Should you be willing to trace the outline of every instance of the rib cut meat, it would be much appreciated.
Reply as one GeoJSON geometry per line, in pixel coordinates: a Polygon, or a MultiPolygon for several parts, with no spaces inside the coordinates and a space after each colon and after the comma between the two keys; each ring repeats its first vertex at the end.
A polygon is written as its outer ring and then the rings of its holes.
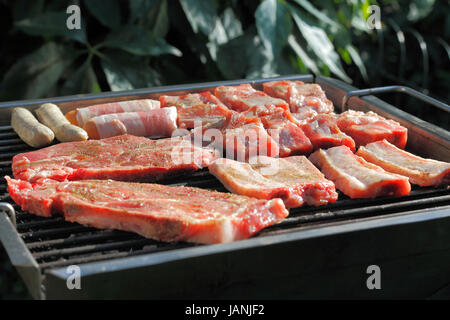
{"type": "Polygon", "coordinates": [[[316,206],[325,204],[336,201],[338,196],[333,182],[326,179],[320,171],[304,156],[295,156],[284,158],[274,158],[260,156],[249,159],[249,163],[244,163],[222,158],[215,161],[209,167],[209,171],[221,181],[227,189],[235,193],[262,199],[282,198],[287,207],[298,207],[307,204],[316,206]]]}
{"type": "Polygon", "coordinates": [[[31,152],[19,154],[13,158],[12,167],[14,178],[34,182],[42,178],[50,178],[56,180],[114,179],[124,181],[156,181],[168,176],[194,171],[207,166],[219,156],[216,150],[198,147],[181,138],[172,138],[155,140],[129,135],[123,135],[115,137],[98,140],[62,143],[31,152]]]}
{"type": "Polygon", "coordinates": [[[34,184],[24,181],[7,178],[8,188],[12,198],[26,211],[41,216],[49,216],[53,214],[63,214],[66,220],[102,229],[115,229],[134,232],[148,238],[163,241],[183,241],[199,243],[219,243],[248,238],[267,226],[277,223],[289,215],[281,199],[261,200],[242,196],[196,188],[167,186],[156,184],[121,182],[109,180],[92,180],[59,182],[45,179],[34,184]]]}
{"type": "Polygon", "coordinates": [[[395,196],[408,195],[411,189],[411,187],[406,177],[387,172],[381,168],[364,160],[363,158],[356,155],[346,146],[338,146],[326,150],[320,149],[312,154],[309,158],[313,164],[320,168],[325,177],[333,181],[338,189],[351,198],[372,198],[380,196],[395,196]]]}
{"type": "Polygon", "coordinates": [[[407,129],[394,120],[386,119],[370,111],[366,113],[358,111],[350,110],[338,115],[338,121],[337,123],[341,131],[342,131],[353,138],[357,146],[363,146],[369,143],[385,139],[403,150],[405,148],[407,141],[407,129]]]}
{"type": "Polygon", "coordinates": [[[334,108],[332,102],[326,97],[325,93],[318,84],[305,83],[301,81],[286,81],[277,81],[267,82],[263,84],[264,92],[270,95],[270,96],[283,99],[289,103],[291,112],[296,113],[301,112],[301,109],[308,107],[314,108],[319,113],[326,113],[333,112],[334,108]]]}
{"type": "Polygon", "coordinates": [[[387,141],[383,140],[368,144],[364,147],[360,147],[357,154],[366,160],[379,166],[390,172],[399,174],[408,177],[410,182],[422,186],[426,186],[445,185],[450,183],[450,163],[429,159],[422,158],[400,149],[387,141]]]}

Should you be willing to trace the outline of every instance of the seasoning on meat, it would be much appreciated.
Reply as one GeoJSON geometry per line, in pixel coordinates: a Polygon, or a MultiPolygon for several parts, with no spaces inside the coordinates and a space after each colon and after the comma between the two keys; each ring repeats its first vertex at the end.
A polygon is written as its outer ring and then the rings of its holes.
{"type": "Polygon", "coordinates": [[[81,127],[90,119],[97,116],[105,114],[109,114],[127,112],[132,112],[147,111],[161,108],[159,101],[147,99],[143,99],[141,100],[122,101],[102,104],[93,105],[88,107],[82,108],[78,108],[69,112],[65,115],[68,120],[72,123],[81,127]]]}
{"type": "Polygon", "coordinates": [[[429,159],[425,159],[400,149],[387,141],[383,140],[368,144],[364,147],[360,147],[357,154],[362,157],[367,161],[377,165],[383,168],[387,171],[405,176],[409,178],[410,183],[422,186],[428,186],[445,185],[450,184],[450,163],[429,159]]]}
{"type": "Polygon", "coordinates": [[[261,200],[242,196],[196,188],[167,186],[155,184],[120,182],[109,180],[94,180],[58,182],[53,180],[44,179],[32,185],[28,182],[6,178],[12,199],[28,212],[42,216],[49,216],[54,213],[63,214],[66,220],[102,229],[116,229],[138,233],[145,237],[168,242],[183,241],[208,244],[228,242],[248,238],[264,228],[279,222],[289,215],[281,199],[261,200]]]}
{"type": "Polygon", "coordinates": [[[381,168],[364,160],[363,158],[356,155],[346,146],[338,146],[326,150],[320,149],[312,154],[308,159],[320,169],[326,178],[333,181],[338,189],[351,198],[373,198],[381,196],[396,196],[409,195],[411,188],[407,177],[387,172],[381,168]]]}
{"type": "Polygon", "coordinates": [[[305,83],[301,81],[282,81],[277,81],[267,82],[263,84],[264,92],[273,97],[283,99],[288,102],[292,113],[297,113],[302,111],[300,110],[309,106],[319,113],[329,113],[335,111],[332,102],[326,97],[325,93],[318,84],[305,83]]]}
{"type": "Polygon", "coordinates": [[[249,163],[243,163],[228,159],[222,158],[215,161],[209,166],[209,171],[221,181],[227,189],[235,193],[262,199],[282,198],[287,207],[298,207],[307,204],[317,206],[337,201],[338,196],[333,182],[326,179],[320,171],[304,156],[294,156],[280,159],[261,156],[249,159],[249,163]]]}
{"type": "Polygon", "coordinates": [[[153,137],[170,137],[177,128],[177,110],[174,106],[168,108],[164,108],[141,112],[128,112],[113,114],[107,114],[95,117],[86,122],[83,128],[89,135],[90,139],[99,139],[122,135],[128,133],[136,136],[153,137]]]}
{"type": "Polygon", "coordinates": [[[171,138],[155,140],[129,135],[125,135],[104,139],[62,143],[31,152],[19,154],[13,157],[12,167],[14,178],[34,182],[42,178],[49,178],[60,181],[66,180],[107,179],[112,179],[124,181],[156,181],[166,177],[194,171],[207,166],[220,155],[212,149],[198,147],[181,138],[171,138]]]}
{"type": "Polygon", "coordinates": [[[407,129],[394,120],[386,119],[371,111],[366,113],[352,110],[349,110],[338,115],[338,121],[337,123],[341,131],[342,131],[353,138],[357,146],[363,146],[369,143],[385,139],[403,150],[405,148],[407,141],[407,129]]]}

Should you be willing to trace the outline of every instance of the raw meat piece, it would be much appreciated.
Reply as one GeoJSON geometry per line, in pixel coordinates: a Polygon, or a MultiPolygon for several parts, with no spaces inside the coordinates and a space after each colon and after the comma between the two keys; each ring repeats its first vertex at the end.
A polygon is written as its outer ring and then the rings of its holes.
{"type": "Polygon", "coordinates": [[[358,111],[350,110],[339,115],[337,123],[341,131],[342,131],[353,138],[357,146],[363,146],[369,143],[385,139],[403,150],[405,148],[407,141],[407,129],[395,121],[386,119],[371,111],[366,113],[358,111]]]}
{"type": "Polygon", "coordinates": [[[377,165],[383,168],[387,171],[405,176],[409,178],[410,183],[425,186],[446,185],[450,183],[450,163],[429,159],[425,159],[402,150],[385,140],[367,144],[365,147],[360,147],[357,154],[362,157],[367,161],[377,165]]]}
{"type": "Polygon", "coordinates": [[[218,157],[218,153],[214,150],[193,146],[190,142],[180,138],[172,138],[155,140],[129,135],[125,135],[105,139],[76,142],[62,143],[38,150],[16,155],[13,159],[12,167],[14,178],[34,182],[42,178],[50,178],[56,180],[114,179],[124,181],[156,181],[168,176],[194,171],[207,166],[218,157]]]}
{"type": "Polygon", "coordinates": [[[241,112],[245,111],[254,106],[267,108],[272,106],[279,107],[285,109],[289,109],[288,104],[283,100],[271,97],[263,92],[255,90],[251,85],[247,84],[243,84],[236,86],[220,86],[215,89],[215,95],[227,106],[232,109],[236,111],[241,112]]]}
{"type": "Polygon", "coordinates": [[[266,155],[271,157],[275,157],[279,155],[279,149],[278,145],[267,132],[259,118],[246,118],[243,114],[235,113],[229,118],[215,123],[209,126],[195,128],[188,138],[196,145],[202,146],[206,144],[226,153],[226,158],[236,159],[240,161],[247,161],[250,157],[258,155],[266,155]]]}
{"type": "Polygon", "coordinates": [[[152,137],[170,137],[177,128],[177,118],[178,116],[176,107],[168,107],[170,108],[165,108],[142,112],[128,112],[113,114],[107,114],[95,117],[89,120],[82,128],[89,134],[89,139],[101,139],[126,134],[126,133],[137,136],[152,137]]]}
{"type": "Polygon", "coordinates": [[[325,177],[333,181],[338,189],[351,198],[374,198],[380,196],[396,196],[409,195],[411,188],[407,178],[399,175],[386,172],[382,168],[368,162],[356,155],[346,146],[339,146],[324,150],[320,149],[312,154],[309,158],[313,164],[320,168],[325,177]]]}
{"type": "Polygon", "coordinates": [[[209,92],[203,92],[201,93],[189,94],[178,96],[162,96],[159,98],[162,107],[166,107],[175,106],[178,111],[178,126],[181,128],[194,128],[196,124],[204,126],[230,117],[233,113],[233,111],[225,106],[220,100],[209,92]]]}
{"type": "Polygon", "coordinates": [[[233,115],[234,111],[233,111],[222,105],[208,104],[199,104],[189,108],[182,108],[178,109],[178,126],[181,128],[193,128],[200,125],[205,126],[229,118],[233,115]]]}
{"type": "Polygon", "coordinates": [[[209,92],[189,94],[178,96],[168,96],[166,95],[160,96],[159,100],[161,104],[161,107],[166,107],[175,106],[179,110],[185,108],[190,108],[197,105],[204,104],[210,104],[215,105],[224,106],[220,100],[209,92]]]}
{"type": "Polygon", "coordinates": [[[281,199],[261,200],[242,196],[196,188],[167,186],[155,184],[133,183],[108,180],[93,180],[62,182],[46,179],[34,184],[6,177],[11,197],[25,210],[37,215],[48,216],[54,213],[63,214],[66,220],[102,229],[115,229],[134,232],[148,238],[163,241],[183,241],[208,244],[228,242],[248,238],[264,228],[279,222],[289,215],[281,199]]]}
{"type": "Polygon", "coordinates": [[[298,125],[298,121],[293,116],[290,111],[279,107],[270,106],[268,107],[252,107],[244,113],[246,117],[256,117],[261,119],[264,127],[272,138],[278,143],[279,149],[279,156],[282,157],[299,154],[303,155],[307,155],[311,153],[313,146],[302,130],[298,125]]]}
{"type": "Polygon", "coordinates": [[[215,161],[208,167],[210,172],[220,180],[228,190],[238,194],[264,199],[281,198],[287,207],[298,207],[307,204],[317,206],[337,201],[338,196],[333,182],[326,179],[320,171],[304,156],[296,156],[279,159],[261,156],[250,158],[249,163],[244,163],[222,158],[215,161]]]}
{"type": "Polygon", "coordinates": [[[81,127],[90,119],[97,116],[105,114],[119,113],[126,112],[131,112],[148,111],[161,108],[159,101],[152,100],[148,99],[143,99],[141,100],[122,101],[103,104],[99,104],[83,108],[79,108],[75,110],[69,112],[65,115],[68,120],[72,123],[81,127]]]}
{"type": "Polygon", "coordinates": [[[318,115],[317,111],[315,111],[315,109],[311,107],[304,107],[299,109],[298,109],[297,113],[292,113],[293,116],[299,124],[303,124],[308,122],[308,121],[312,119],[318,115]]]}
{"type": "Polygon", "coordinates": [[[325,94],[321,87],[317,84],[305,83],[301,81],[273,81],[271,82],[267,82],[263,84],[264,92],[270,95],[270,96],[283,99],[289,103],[291,112],[296,113],[301,112],[301,109],[307,107],[312,107],[319,113],[326,113],[333,112],[334,108],[332,102],[326,98],[325,94]]]}
{"type": "Polygon", "coordinates": [[[300,125],[303,131],[310,140],[315,150],[322,148],[323,149],[341,145],[345,145],[349,147],[352,151],[355,151],[355,143],[353,139],[349,136],[342,132],[337,125],[336,114],[318,114],[317,116],[304,122],[304,124],[300,125]]]}

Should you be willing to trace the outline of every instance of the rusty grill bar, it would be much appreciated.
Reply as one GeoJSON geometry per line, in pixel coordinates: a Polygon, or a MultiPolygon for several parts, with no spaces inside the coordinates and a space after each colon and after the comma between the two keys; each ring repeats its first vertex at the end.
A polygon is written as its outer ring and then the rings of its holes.
{"type": "MultiPolygon", "coordinates": [[[[38,283],[54,270],[71,265],[80,265],[105,261],[113,261],[122,258],[133,257],[182,250],[187,248],[208,247],[204,245],[182,243],[165,243],[144,238],[136,234],[114,230],[99,230],[64,221],[63,217],[42,218],[21,211],[19,206],[14,203],[7,192],[6,182],[2,176],[11,175],[11,160],[14,155],[32,150],[19,139],[10,126],[0,126],[0,171],[2,178],[0,182],[0,202],[8,202],[16,209],[17,233],[34,260],[41,278],[38,283]]],[[[423,188],[413,187],[410,195],[401,197],[388,197],[372,199],[350,199],[341,193],[337,202],[326,206],[314,207],[307,206],[299,208],[291,209],[289,217],[280,223],[264,229],[252,238],[259,239],[269,238],[272,236],[281,235],[352,221],[358,221],[366,218],[409,213],[424,209],[428,210],[445,208],[450,210],[450,193],[448,187],[423,188]]],[[[180,185],[204,188],[227,192],[221,183],[205,169],[185,177],[172,178],[161,183],[171,185],[180,185]]],[[[44,298],[43,288],[36,288],[36,284],[27,284],[35,298],[44,298]]]]}

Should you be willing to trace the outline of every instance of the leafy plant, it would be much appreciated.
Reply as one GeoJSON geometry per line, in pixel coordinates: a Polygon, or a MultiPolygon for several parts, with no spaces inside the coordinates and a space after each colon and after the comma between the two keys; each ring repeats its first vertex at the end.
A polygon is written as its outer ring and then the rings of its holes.
{"type": "MultiPolygon", "coordinates": [[[[366,85],[382,82],[388,77],[420,85],[420,77],[405,79],[406,70],[399,70],[401,74],[392,74],[391,59],[397,62],[400,58],[397,53],[387,56],[385,51],[393,49],[386,45],[396,37],[389,34],[390,20],[404,30],[433,14],[450,26],[449,18],[433,9],[437,6],[434,0],[401,1],[335,0],[316,1],[292,0],[203,1],[199,0],[133,0],[33,1],[19,0],[14,3],[3,1],[11,16],[11,30],[6,40],[21,37],[33,45],[25,45],[18,58],[12,57],[10,67],[5,70],[0,89],[0,100],[6,100],[94,92],[105,90],[123,90],[175,83],[224,79],[251,78],[281,74],[310,73],[334,76],[351,83],[366,85]],[[69,30],[66,26],[66,7],[72,4],[80,5],[82,22],[80,30],[69,30]],[[383,30],[369,30],[366,23],[372,4],[383,6],[383,30]],[[402,5],[408,8],[407,15],[399,9],[402,5]]],[[[436,43],[450,53],[446,40],[449,34],[448,29],[436,43]]],[[[448,79],[448,72],[444,70],[437,75],[441,79],[448,79]]]]}

